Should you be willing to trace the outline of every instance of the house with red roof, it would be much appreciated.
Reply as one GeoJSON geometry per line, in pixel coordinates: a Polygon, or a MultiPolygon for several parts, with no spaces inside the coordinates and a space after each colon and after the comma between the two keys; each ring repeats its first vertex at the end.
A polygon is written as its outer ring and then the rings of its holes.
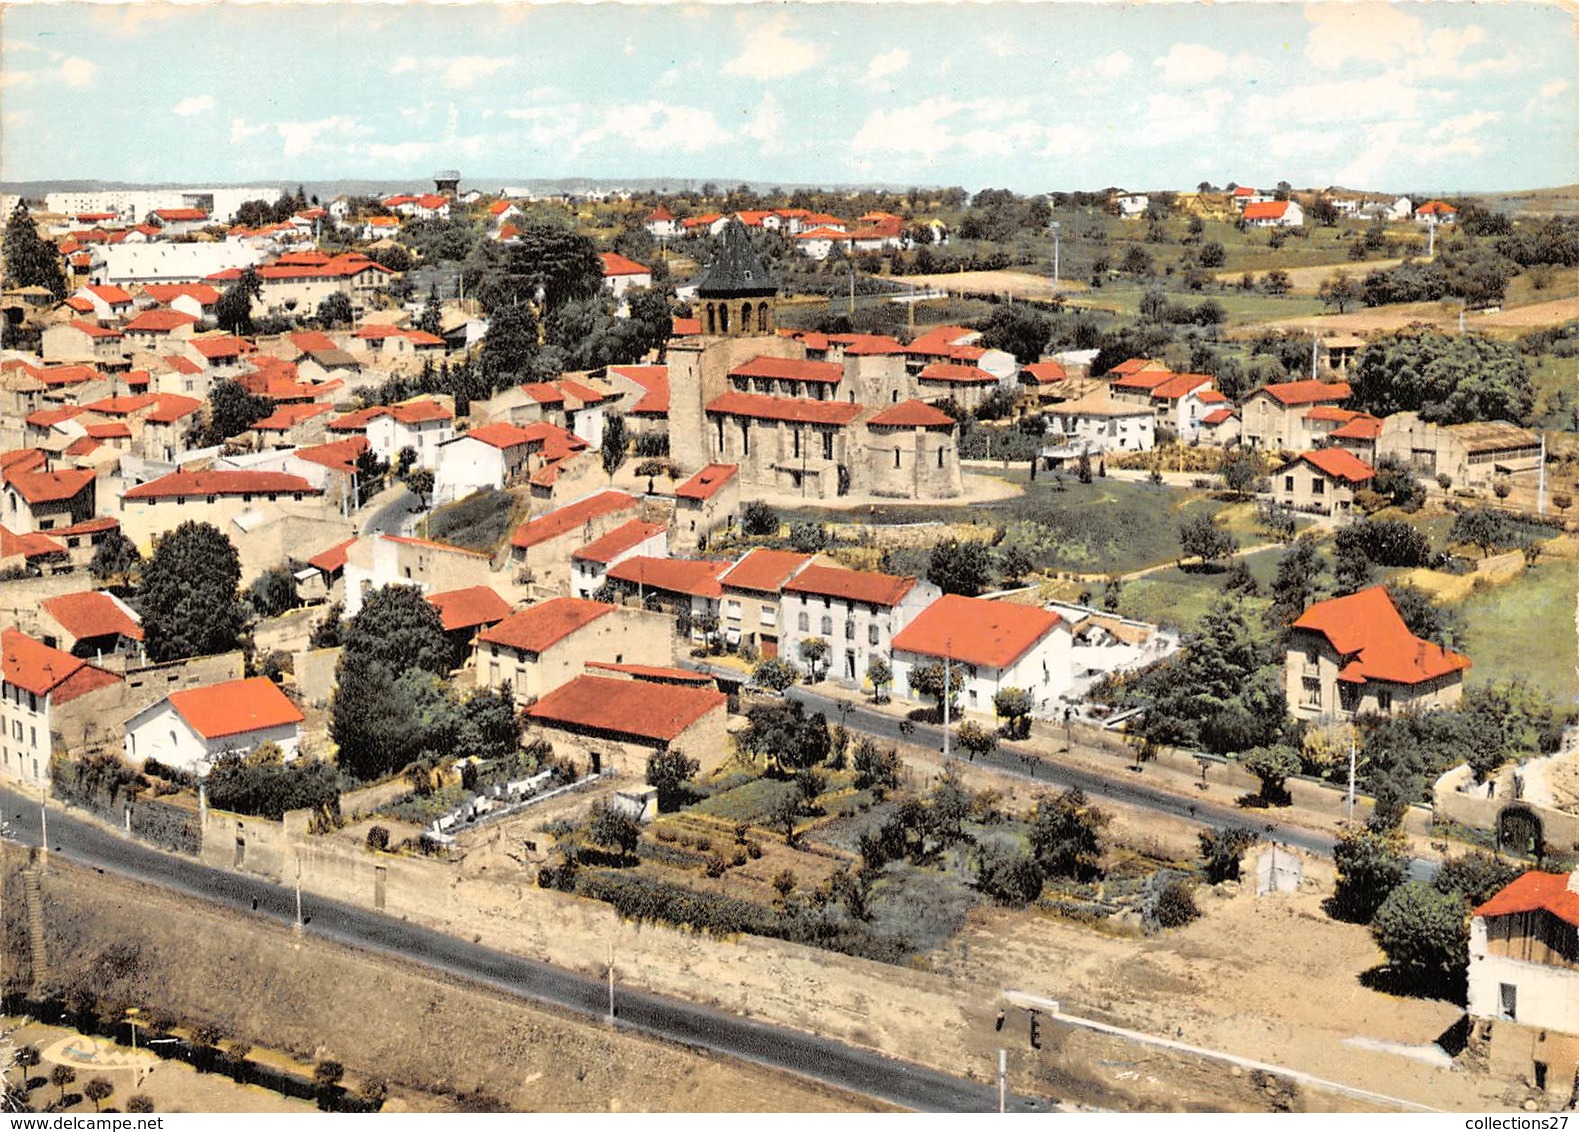
{"type": "Polygon", "coordinates": [[[718,577],[723,595],[721,618],[726,645],[753,649],[764,658],[779,656],[779,611],[783,587],[816,559],[812,555],[768,548],[754,548],[718,577]]]}
{"type": "Polygon", "coordinates": [[[630,289],[652,287],[652,269],[615,252],[599,253],[602,264],[603,288],[619,302],[630,289]]]}
{"type": "Polygon", "coordinates": [[[1229,406],[1228,398],[1213,389],[1214,379],[1206,374],[1187,373],[1175,375],[1150,389],[1149,400],[1159,425],[1172,429],[1176,437],[1187,443],[1194,436],[1199,419],[1213,408],[1229,406]]]}
{"type": "Polygon", "coordinates": [[[626,492],[611,489],[596,492],[577,500],[536,514],[516,529],[511,538],[511,562],[519,580],[529,580],[551,592],[569,593],[570,584],[570,556],[573,551],[638,516],[641,501],[626,492]]]}
{"type": "Polygon", "coordinates": [[[680,234],[679,225],[673,213],[660,202],[645,219],[643,225],[655,240],[670,240],[680,234]]]}
{"type": "Polygon", "coordinates": [[[120,516],[123,532],[146,553],[150,550],[154,537],[188,520],[211,523],[222,531],[229,531],[247,514],[265,511],[276,514],[292,505],[305,505],[299,512],[314,511],[323,491],[304,477],[277,471],[218,468],[202,471],[181,469],[122,492],[120,516]]]}
{"type": "Polygon", "coordinates": [[[144,635],[139,616],[127,605],[111,593],[103,591],[85,591],[57,596],[43,601],[39,604],[40,634],[45,645],[63,650],[83,659],[99,660],[106,655],[140,654],[144,635]]]}
{"type": "Polygon", "coordinates": [[[134,310],[134,299],[131,293],[122,287],[111,284],[92,284],[79,287],[70,298],[84,301],[90,305],[94,319],[102,324],[117,323],[131,316],[134,310]]]}
{"type": "Polygon", "coordinates": [[[649,557],[664,558],[669,556],[669,538],[667,524],[633,519],[571,552],[571,589],[574,596],[591,599],[601,590],[611,568],[632,557],[649,557]]]}
{"type": "Polygon", "coordinates": [[[829,643],[828,675],[847,685],[859,686],[875,658],[890,662],[893,640],[919,613],[943,595],[936,585],[925,579],[812,564],[804,568],[783,585],[779,629],[781,655],[801,664],[800,643],[809,638],[817,637],[829,643]]]}
{"type": "Polygon", "coordinates": [[[50,646],[12,627],[0,632],[0,734],[0,781],[25,784],[34,792],[49,780],[53,736],[68,724],[68,717],[98,710],[104,697],[92,694],[121,684],[121,677],[62,650],[50,646]]]}
{"type": "Polygon", "coordinates": [[[369,407],[331,421],[326,426],[329,433],[344,436],[360,432],[366,436],[375,455],[393,464],[398,461],[401,450],[410,446],[416,454],[415,465],[436,470],[440,446],[455,436],[454,413],[448,404],[429,397],[417,397],[393,405],[369,407]]]}
{"type": "Polygon", "coordinates": [[[1471,665],[1467,656],[1411,634],[1384,586],[1374,586],[1354,594],[1316,603],[1307,608],[1291,627],[1285,665],[1286,695],[1292,714],[1303,719],[1346,719],[1361,715],[1451,707],[1461,701],[1463,674],[1471,665]]]}
{"type": "Polygon", "coordinates": [[[185,689],[172,693],[132,715],[125,723],[124,753],[128,761],[137,766],[149,758],[178,769],[204,773],[222,756],[247,754],[265,743],[274,743],[289,761],[299,753],[303,713],[272,680],[262,676],[185,689]]]}
{"type": "Polygon", "coordinates": [[[1240,410],[1242,442],[1252,448],[1287,451],[1299,451],[1315,446],[1308,414],[1318,407],[1340,408],[1353,392],[1346,382],[1329,383],[1317,380],[1299,380],[1267,385],[1257,389],[1242,401],[1240,410]]]}
{"type": "Polygon", "coordinates": [[[79,319],[44,327],[41,337],[41,353],[45,360],[57,363],[74,363],[101,364],[109,369],[125,365],[124,335],[117,326],[107,326],[91,320],[79,319]]]}
{"type": "Polygon", "coordinates": [[[90,469],[53,468],[45,460],[42,465],[17,462],[0,470],[0,508],[0,519],[13,533],[49,532],[74,526],[95,516],[96,510],[96,473],[90,469]]]}
{"type": "Polygon", "coordinates": [[[153,308],[138,313],[121,327],[124,338],[124,346],[128,353],[140,351],[164,354],[172,351],[174,343],[191,336],[198,326],[199,318],[187,312],[168,308],[153,308]]]}
{"type": "Polygon", "coordinates": [[[684,482],[675,487],[674,542],[679,553],[691,553],[705,548],[710,538],[718,531],[732,529],[739,520],[741,504],[739,469],[737,465],[714,463],[705,466],[684,482]]]}
{"type": "Polygon", "coordinates": [[[492,576],[490,566],[491,556],[485,552],[424,539],[376,532],[358,539],[346,549],[346,561],[343,568],[345,616],[352,617],[360,610],[366,595],[376,589],[391,585],[413,586],[424,593],[444,592],[491,584],[492,576]]]}
{"type": "Polygon", "coordinates": [[[155,394],[157,404],[142,417],[142,431],[138,446],[144,458],[166,461],[173,461],[176,454],[188,448],[187,437],[198,420],[204,403],[198,398],[177,393],[161,391],[155,394]]]}
{"type": "Polygon", "coordinates": [[[182,283],[168,284],[148,283],[141,286],[141,293],[153,303],[191,316],[199,320],[215,317],[220,290],[206,283],[182,283]]]}
{"type": "Polygon", "coordinates": [[[672,749],[694,754],[706,769],[718,766],[727,755],[727,698],[715,689],[681,684],[583,674],[538,700],[525,713],[530,723],[552,741],[556,750],[565,750],[597,772],[613,769],[629,774],[641,771],[652,753],[672,749]]]}
{"type": "Polygon", "coordinates": [[[682,619],[689,619],[691,626],[688,636],[694,641],[704,643],[702,619],[718,616],[723,591],[718,578],[731,566],[732,562],[631,555],[607,569],[607,580],[622,598],[633,599],[644,606],[655,604],[682,619]]]}
{"type": "Polygon", "coordinates": [[[258,450],[294,448],[305,445],[315,445],[324,442],[327,419],[334,414],[334,406],[323,402],[278,403],[272,412],[254,423],[251,430],[258,450]]]}
{"type": "Polygon", "coordinates": [[[640,608],[614,605],[571,597],[558,597],[519,609],[478,635],[473,656],[477,682],[488,687],[509,686],[518,705],[525,706],[582,675],[588,662],[669,666],[674,660],[673,621],[666,615],[640,608]]]}
{"type": "Polygon", "coordinates": [[[1366,488],[1375,475],[1374,469],[1344,448],[1328,447],[1305,452],[1272,473],[1273,497],[1278,503],[1302,512],[1329,515],[1347,515],[1353,511],[1357,492],[1366,488]]]}
{"type": "Polygon", "coordinates": [[[1415,223],[1425,226],[1436,224],[1450,224],[1456,222],[1458,210],[1453,206],[1443,201],[1434,199],[1421,205],[1414,210],[1415,223]]]}
{"type": "Polygon", "coordinates": [[[1579,1069],[1579,873],[1524,872],[1472,911],[1468,945],[1467,1011],[1471,1024],[1471,1042],[1485,1055],[1492,1072],[1505,1080],[1520,1080],[1551,1097],[1554,1108],[1568,1101],[1579,1069]]]}
{"type": "Polygon", "coordinates": [[[1298,227],[1304,225],[1304,213],[1298,202],[1291,200],[1272,200],[1245,204],[1241,214],[1246,226],[1258,228],[1271,228],[1298,227]]]}
{"type": "Polygon", "coordinates": [[[901,695],[924,700],[910,688],[910,673],[935,661],[945,662],[960,708],[975,712],[992,712],[994,696],[1006,688],[1018,688],[1030,694],[1037,715],[1051,711],[1058,699],[1068,693],[1074,681],[1070,624],[1055,612],[1035,606],[956,595],[942,595],[892,638],[893,688],[901,695]]]}
{"type": "Polygon", "coordinates": [[[496,421],[456,435],[439,445],[435,478],[434,498],[436,502],[450,502],[484,490],[497,490],[531,480],[538,473],[560,466],[571,457],[589,450],[588,442],[560,427],[546,421],[519,424],[496,421]]]}
{"type": "Polygon", "coordinates": [[[476,636],[481,632],[499,623],[511,614],[511,605],[490,585],[476,585],[458,589],[429,593],[426,600],[438,610],[445,634],[451,645],[454,666],[459,667],[471,653],[476,636]]]}
{"type": "MultiPolygon", "coordinates": [[[[628,431],[635,437],[651,432],[667,431],[668,424],[669,400],[668,369],[667,365],[608,366],[607,378],[614,395],[620,397],[619,406],[626,418],[628,431]]],[[[694,333],[701,334],[699,325],[694,333]]]]}

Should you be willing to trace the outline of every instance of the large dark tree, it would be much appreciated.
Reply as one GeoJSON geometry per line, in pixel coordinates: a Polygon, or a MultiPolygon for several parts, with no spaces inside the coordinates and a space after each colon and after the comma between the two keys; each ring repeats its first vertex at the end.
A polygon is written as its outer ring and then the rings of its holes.
{"type": "Polygon", "coordinates": [[[489,371],[503,375],[524,376],[531,372],[541,350],[539,321],[532,307],[524,302],[497,310],[491,316],[482,351],[482,363],[489,371]]]}
{"type": "Polygon", "coordinates": [[[207,422],[194,434],[194,440],[201,446],[220,445],[227,439],[245,432],[273,411],[273,403],[266,397],[251,393],[235,381],[223,380],[215,383],[209,394],[209,409],[207,422]]]}
{"type": "Polygon", "coordinates": [[[1062,877],[1085,881],[1100,875],[1104,846],[1103,831],[1112,818],[1108,813],[1088,804],[1086,797],[1079,788],[1070,788],[1055,798],[1041,800],[1032,817],[1028,838],[1031,851],[1044,875],[1062,877]]]}
{"type": "Polygon", "coordinates": [[[1240,604],[1224,599],[1203,616],[1196,631],[1188,636],[1179,655],[1154,673],[1147,682],[1153,701],[1142,728],[1145,736],[1153,741],[1203,747],[1218,754],[1240,751],[1277,741],[1287,709],[1278,662],[1282,659],[1270,634],[1251,621],[1240,604]]]}
{"type": "Polygon", "coordinates": [[[10,287],[42,286],[58,299],[66,297],[67,289],[59,252],[55,245],[41,237],[27,207],[19,200],[8,220],[4,236],[3,258],[7,282],[10,287]]]}
{"type": "Polygon", "coordinates": [[[547,221],[535,220],[527,223],[514,244],[509,247],[505,267],[505,290],[511,293],[510,303],[539,302],[542,310],[553,310],[569,300],[590,298],[598,294],[602,286],[602,262],[592,241],[566,226],[547,221]]]}
{"type": "Polygon", "coordinates": [[[975,540],[963,541],[950,537],[933,546],[929,559],[927,577],[945,593],[975,597],[990,585],[993,575],[993,556],[986,543],[975,540]]]}
{"type": "Polygon", "coordinates": [[[1034,308],[1023,304],[996,307],[984,327],[981,345],[1010,352],[1022,364],[1034,363],[1040,359],[1051,337],[1052,327],[1047,317],[1034,308]]]}
{"type": "Polygon", "coordinates": [[[237,594],[241,573],[238,553],[227,537],[211,524],[187,521],[158,539],[144,570],[136,602],[143,621],[146,649],[151,660],[161,662],[222,652],[236,648],[245,614],[237,594]]]}
{"type": "Polygon", "coordinates": [[[380,663],[397,676],[410,667],[440,675],[448,669],[449,651],[439,611],[413,586],[388,585],[369,592],[356,615],[351,619],[345,635],[344,658],[380,663]]]}
{"type": "Polygon", "coordinates": [[[1424,419],[1447,424],[1501,419],[1522,422],[1528,419],[1535,400],[1529,367],[1517,348],[1476,336],[1448,336],[1432,330],[1411,330],[1374,340],[1361,352],[1352,380],[1355,406],[1383,416],[1402,411],[1419,411],[1424,419]]]}
{"type": "Polygon", "coordinates": [[[95,551],[88,568],[91,575],[99,582],[107,584],[132,585],[143,564],[142,557],[135,544],[117,529],[108,533],[95,551]]]}
{"type": "Polygon", "coordinates": [[[825,715],[821,711],[807,717],[801,701],[774,701],[753,706],[747,711],[748,727],[737,736],[737,744],[742,751],[765,758],[770,766],[781,773],[813,766],[826,760],[830,752],[831,744],[825,715]]]}
{"type": "Polygon", "coordinates": [[[262,293],[262,281],[255,269],[249,266],[239,278],[225,289],[216,305],[216,320],[220,328],[236,335],[251,335],[254,329],[251,313],[253,301],[260,298],[262,293]]]}

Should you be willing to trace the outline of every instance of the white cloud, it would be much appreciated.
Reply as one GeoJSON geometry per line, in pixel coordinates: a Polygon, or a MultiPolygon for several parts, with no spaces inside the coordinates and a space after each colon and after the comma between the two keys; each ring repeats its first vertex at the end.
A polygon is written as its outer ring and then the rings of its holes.
{"type": "Polygon", "coordinates": [[[375,161],[407,165],[424,157],[431,150],[431,144],[422,142],[404,142],[400,143],[370,143],[365,150],[366,154],[375,161]]]}
{"type": "Polygon", "coordinates": [[[1396,173],[1401,155],[1401,146],[1409,132],[1414,128],[1411,122],[1388,122],[1373,126],[1366,130],[1360,142],[1351,148],[1352,158],[1333,178],[1335,183],[1350,186],[1367,186],[1387,183],[1389,173],[1396,173]]]}
{"type": "Polygon", "coordinates": [[[903,70],[909,64],[911,57],[909,52],[901,47],[874,56],[869,62],[866,71],[859,81],[864,86],[871,88],[889,85],[884,81],[903,70]]]}
{"type": "Polygon", "coordinates": [[[776,96],[771,91],[764,94],[757,106],[746,112],[746,123],[741,129],[741,134],[759,143],[762,154],[771,154],[781,152],[786,134],[786,116],[776,96]]]}
{"type": "Polygon", "coordinates": [[[1306,58],[1318,67],[1335,70],[1354,59],[1364,63],[1389,63],[1403,56],[1419,43],[1422,34],[1420,20],[1395,6],[1378,3],[1332,3],[1320,0],[1305,5],[1304,16],[1312,26],[1305,50],[1306,58]]]}
{"type": "Polygon", "coordinates": [[[512,60],[506,57],[494,57],[471,55],[440,62],[444,81],[448,86],[458,89],[469,88],[479,80],[491,76],[510,64],[512,60]]]}
{"type": "Polygon", "coordinates": [[[316,120],[303,122],[276,122],[273,128],[283,142],[282,154],[287,157],[301,156],[319,148],[319,136],[326,134],[336,134],[347,136],[371,133],[368,129],[359,127],[356,118],[338,115],[316,120]]]}
{"type": "Polygon", "coordinates": [[[1228,70],[1229,60],[1226,54],[1200,44],[1176,43],[1166,55],[1154,61],[1164,82],[1174,85],[1189,85],[1211,82],[1222,76],[1228,70]]]}
{"type": "Polygon", "coordinates": [[[1569,88],[1569,82],[1564,79],[1554,79],[1543,84],[1539,91],[1539,97],[1543,100],[1552,100],[1569,88]]]}
{"type": "Polygon", "coordinates": [[[719,125],[711,109],[649,101],[604,107],[598,113],[597,123],[585,130],[574,141],[573,150],[578,152],[614,139],[630,150],[650,152],[673,150],[696,152],[711,148],[731,139],[729,132],[719,125]]]}
{"type": "Polygon", "coordinates": [[[216,107],[216,101],[212,95],[206,94],[186,98],[177,103],[172,110],[175,115],[185,117],[192,116],[213,111],[216,107]]]}
{"type": "Polygon", "coordinates": [[[233,145],[242,143],[267,132],[270,128],[268,124],[262,124],[252,125],[247,123],[245,119],[238,117],[233,119],[231,124],[230,141],[233,145]]]}
{"type": "Polygon", "coordinates": [[[931,162],[949,151],[961,151],[978,156],[1029,154],[1048,156],[1076,153],[1090,144],[1088,131],[1073,124],[1045,125],[1032,114],[1028,100],[987,98],[966,102],[939,96],[903,108],[872,110],[850,144],[859,166],[876,167],[867,158],[872,154],[897,154],[931,162]]]}
{"type": "Polygon", "coordinates": [[[416,71],[420,65],[418,60],[409,54],[398,57],[390,69],[390,74],[404,74],[416,71]]]}
{"type": "Polygon", "coordinates": [[[1223,112],[1232,101],[1232,96],[1221,88],[1186,94],[1159,93],[1148,96],[1138,129],[1130,136],[1137,145],[1167,146],[1180,140],[1218,133],[1223,112]]]}
{"type": "Polygon", "coordinates": [[[74,57],[64,59],[58,71],[58,77],[67,86],[81,88],[92,85],[98,66],[90,60],[74,57]]]}
{"type": "Polygon", "coordinates": [[[1129,73],[1133,66],[1133,59],[1121,50],[1117,50],[1095,61],[1089,67],[1090,75],[1099,80],[1110,81],[1115,80],[1129,73]]]}
{"type": "Polygon", "coordinates": [[[740,54],[723,65],[724,73],[765,81],[791,76],[812,68],[821,54],[811,43],[791,37],[788,33],[789,17],[780,15],[752,31],[746,38],[740,54]]]}

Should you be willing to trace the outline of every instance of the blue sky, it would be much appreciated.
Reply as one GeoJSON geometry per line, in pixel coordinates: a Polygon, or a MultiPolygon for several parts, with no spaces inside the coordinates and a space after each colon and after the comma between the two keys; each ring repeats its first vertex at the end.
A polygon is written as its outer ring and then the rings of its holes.
{"type": "Polygon", "coordinates": [[[435,167],[457,166],[477,188],[532,177],[645,177],[826,183],[861,181],[1005,186],[1029,193],[1081,187],[1188,188],[1201,181],[1439,191],[1546,187],[1576,180],[1579,72],[1574,15],[1552,4],[1328,3],[1029,4],[397,5],[25,5],[5,10],[0,32],[0,174],[7,180],[70,178],[245,182],[370,177],[424,181],[435,167]]]}

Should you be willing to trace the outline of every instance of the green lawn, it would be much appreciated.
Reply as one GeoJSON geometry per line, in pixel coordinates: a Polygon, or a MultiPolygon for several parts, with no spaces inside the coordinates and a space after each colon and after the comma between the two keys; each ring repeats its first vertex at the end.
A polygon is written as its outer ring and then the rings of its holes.
{"type": "MultiPolygon", "coordinates": [[[[1124,584],[1118,611],[1124,616],[1156,623],[1179,630],[1191,629],[1220,596],[1224,579],[1223,573],[1188,572],[1173,567],[1124,584]]],[[[1247,556],[1244,560],[1265,591],[1269,586],[1283,549],[1273,548],[1247,556]]],[[[1258,610],[1267,604],[1266,599],[1252,599],[1251,605],[1258,610]]]]}
{"type": "Polygon", "coordinates": [[[1478,684],[1522,675],[1533,685],[1550,693],[1560,704],[1572,703],[1579,695],[1574,662],[1579,654],[1579,638],[1575,625],[1576,596],[1579,592],[1579,561],[1547,559],[1513,583],[1481,589],[1458,606],[1466,625],[1462,646],[1474,662],[1467,682],[1478,684]]]}

